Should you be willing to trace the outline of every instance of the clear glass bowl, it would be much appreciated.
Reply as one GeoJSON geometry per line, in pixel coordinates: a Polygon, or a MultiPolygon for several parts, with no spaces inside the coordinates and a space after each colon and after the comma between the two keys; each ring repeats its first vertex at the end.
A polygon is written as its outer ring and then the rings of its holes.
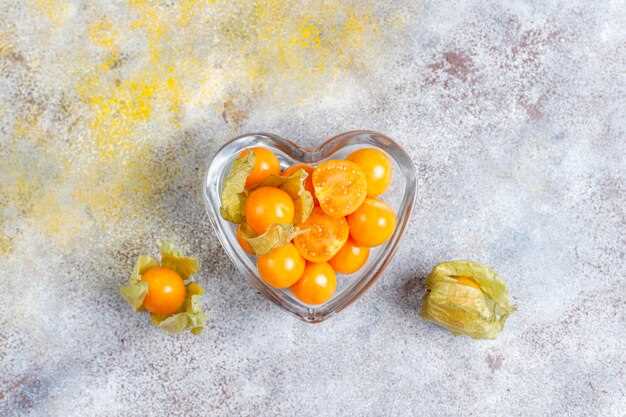
{"type": "Polygon", "coordinates": [[[249,278],[252,284],[274,303],[306,322],[313,323],[321,322],[342,310],[353,302],[378,279],[390,261],[405,230],[413,207],[416,195],[416,179],[414,167],[407,153],[395,142],[382,134],[371,131],[351,131],[331,138],[316,148],[303,148],[292,142],[272,134],[262,133],[247,134],[236,138],[226,144],[218,151],[209,164],[203,186],[204,195],[209,218],[217,236],[227,254],[242,274],[249,278]],[[265,147],[270,149],[277,155],[283,168],[299,162],[315,165],[327,159],[342,159],[355,150],[364,147],[374,147],[386,151],[393,163],[393,174],[391,186],[380,198],[393,207],[397,215],[397,227],[389,241],[378,247],[371,249],[368,261],[359,271],[350,275],[337,274],[337,291],[329,301],[320,305],[310,305],[304,304],[294,297],[289,290],[276,289],[267,285],[260,279],[256,266],[255,258],[247,254],[239,245],[235,236],[236,225],[226,221],[220,215],[220,196],[224,179],[230,168],[233,159],[243,150],[251,147],[265,147]]]}

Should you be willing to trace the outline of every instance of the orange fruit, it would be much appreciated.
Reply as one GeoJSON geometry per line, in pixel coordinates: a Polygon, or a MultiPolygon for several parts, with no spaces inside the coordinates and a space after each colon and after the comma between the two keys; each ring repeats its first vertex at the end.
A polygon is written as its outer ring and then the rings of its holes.
{"type": "Polygon", "coordinates": [[[305,262],[292,243],[272,249],[272,250],[266,254],[258,257],[257,262],[259,273],[263,281],[275,288],[286,288],[292,286],[302,275],[305,268],[305,262]]]}
{"type": "Polygon", "coordinates": [[[289,224],[293,222],[294,214],[294,203],[290,196],[284,191],[275,187],[260,187],[251,192],[245,202],[245,216],[247,224],[258,234],[262,234],[273,224],[289,224]]]}
{"type": "Polygon", "coordinates": [[[253,168],[246,180],[245,188],[252,188],[271,175],[280,175],[280,163],[277,157],[268,149],[260,147],[257,147],[245,150],[240,153],[240,156],[246,156],[251,150],[255,155],[255,163],[253,168]]]}
{"type": "Polygon", "coordinates": [[[380,245],[389,239],[395,230],[396,222],[396,216],[392,209],[382,201],[375,198],[367,198],[361,206],[353,213],[347,217],[350,230],[350,234],[356,244],[360,246],[370,247],[380,245]]]}
{"type": "Polygon", "coordinates": [[[350,154],[347,159],[357,164],[363,171],[367,178],[367,192],[368,196],[376,196],[385,192],[391,182],[392,174],[392,167],[391,162],[387,155],[381,150],[373,148],[365,148],[356,151],[350,154]]]}
{"type": "Polygon", "coordinates": [[[244,250],[246,252],[253,255],[254,254],[252,246],[244,239],[244,235],[242,234],[241,225],[238,225],[236,231],[236,238],[239,244],[244,250]]]}
{"type": "Polygon", "coordinates": [[[307,220],[297,226],[303,232],[294,238],[294,243],[302,257],[312,262],[325,262],[332,258],[341,248],[349,237],[349,228],[346,220],[343,216],[338,218],[329,216],[322,211],[319,207],[315,207],[307,220]]]}
{"type": "Polygon", "coordinates": [[[322,304],[330,299],[336,290],[336,276],[334,271],[330,265],[325,263],[307,263],[304,272],[301,277],[291,288],[291,290],[295,297],[307,304],[322,304]]]}
{"type": "Polygon", "coordinates": [[[160,267],[153,267],[144,272],[140,279],[148,284],[148,292],[143,303],[143,307],[148,311],[155,314],[164,315],[168,315],[178,312],[184,303],[186,292],[184,282],[178,273],[168,268],[160,267]]]}
{"type": "Polygon", "coordinates": [[[322,210],[327,214],[334,217],[340,217],[345,216],[353,212],[360,206],[367,196],[367,181],[366,176],[362,169],[356,164],[350,161],[342,160],[329,160],[320,164],[313,172],[313,185],[316,197],[322,210]]]}
{"type": "Polygon", "coordinates": [[[361,268],[367,260],[369,255],[369,248],[365,247],[357,246],[352,239],[348,239],[348,240],[335,256],[329,261],[330,266],[337,272],[344,274],[352,274],[361,268]]]}

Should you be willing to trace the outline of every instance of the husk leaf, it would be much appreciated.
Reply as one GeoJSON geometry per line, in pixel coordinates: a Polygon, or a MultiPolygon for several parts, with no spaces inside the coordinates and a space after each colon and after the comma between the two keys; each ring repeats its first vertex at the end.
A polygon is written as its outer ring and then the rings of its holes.
{"type": "Polygon", "coordinates": [[[132,273],[126,285],[120,288],[120,293],[122,296],[135,311],[141,309],[143,302],[148,291],[148,287],[147,283],[141,281],[141,275],[147,270],[153,267],[158,266],[158,262],[150,256],[139,256],[132,273]]]}
{"type": "Polygon", "coordinates": [[[198,283],[191,283],[186,286],[187,291],[185,301],[181,312],[166,317],[155,315],[151,315],[152,322],[160,328],[171,334],[179,333],[188,330],[195,334],[199,334],[204,328],[206,320],[206,315],[202,310],[200,306],[200,300],[205,291],[198,283]]]}
{"type": "Polygon", "coordinates": [[[239,156],[234,160],[230,170],[224,181],[224,184],[221,195],[221,202],[220,213],[225,220],[238,224],[243,222],[244,218],[244,209],[247,192],[245,188],[245,183],[247,178],[254,167],[255,161],[255,156],[254,152],[249,152],[243,156],[239,156]]]}
{"type": "Polygon", "coordinates": [[[242,225],[241,230],[242,237],[250,244],[255,255],[259,256],[264,255],[271,251],[273,249],[284,245],[290,242],[294,237],[298,235],[298,231],[294,225],[290,224],[274,224],[269,227],[267,231],[256,237],[248,225],[242,225]]]}
{"type": "Polygon", "coordinates": [[[305,184],[308,174],[306,170],[299,169],[287,177],[272,175],[260,182],[259,186],[263,186],[278,187],[290,195],[294,202],[294,223],[298,224],[306,221],[312,212],[314,205],[313,195],[306,189],[305,184]]]}
{"type": "Polygon", "coordinates": [[[199,263],[197,259],[193,257],[184,256],[171,242],[160,242],[161,265],[177,272],[184,281],[192,275],[196,273],[199,269],[199,263]]]}

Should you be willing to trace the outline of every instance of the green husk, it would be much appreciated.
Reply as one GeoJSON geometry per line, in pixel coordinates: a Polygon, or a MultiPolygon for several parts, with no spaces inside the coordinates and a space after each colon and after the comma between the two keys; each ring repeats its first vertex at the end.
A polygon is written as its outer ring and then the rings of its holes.
{"type": "Polygon", "coordinates": [[[184,281],[192,275],[196,273],[199,269],[199,263],[196,258],[184,256],[174,245],[168,242],[160,242],[161,265],[177,272],[184,281]]]}
{"type": "Polygon", "coordinates": [[[313,197],[310,192],[305,189],[305,184],[308,174],[305,169],[299,169],[292,174],[286,177],[272,175],[262,181],[258,186],[263,186],[278,187],[290,195],[294,202],[294,223],[298,224],[307,220],[313,210],[314,204],[313,197]]]}
{"type": "Polygon", "coordinates": [[[456,335],[462,334],[477,339],[494,339],[502,330],[508,317],[515,309],[510,302],[507,288],[505,282],[492,270],[488,267],[472,261],[448,261],[435,266],[426,280],[427,291],[423,299],[420,315],[424,318],[446,328],[456,335]],[[464,283],[458,279],[462,277],[471,278],[479,288],[464,283]]]}
{"type": "MultiPolygon", "coordinates": [[[[120,288],[121,295],[131,306],[136,311],[141,310],[145,298],[148,292],[148,283],[141,281],[141,275],[153,267],[162,266],[176,271],[184,281],[199,270],[199,264],[196,258],[184,256],[175,246],[168,242],[161,242],[160,247],[161,259],[160,263],[150,256],[139,256],[132,273],[126,285],[120,288]]],[[[205,326],[206,316],[200,305],[200,300],[204,292],[201,286],[194,282],[187,282],[185,302],[179,312],[171,315],[162,315],[150,314],[151,322],[169,333],[178,333],[189,329],[193,334],[199,334],[205,326]]]]}
{"type": "Polygon", "coordinates": [[[120,292],[122,296],[135,311],[138,311],[141,307],[148,291],[148,285],[144,282],[141,281],[141,274],[151,268],[159,265],[156,260],[149,256],[139,256],[137,260],[131,276],[129,278],[128,283],[120,288],[120,292]]]}
{"type": "Polygon", "coordinates": [[[152,322],[160,328],[171,334],[174,334],[189,330],[194,334],[200,334],[204,328],[206,320],[206,315],[202,310],[200,306],[200,300],[204,292],[203,288],[196,283],[191,283],[186,286],[187,291],[184,305],[181,312],[165,317],[157,315],[151,315],[152,322]]]}
{"type": "Polygon", "coordinates": [[[241,226],[241,233],[244,239],[250,244],[255,255],[258,256],[265,255],[273,249],[285,245],[291,241],[294,237],[298,235],[298,232],[295,226],[291,224],[272,224],[265,233],[255,237],[254,233],[246,223],[241,226]]]}
{"type": "Polygon", "coordinates": [[[224,182],[224,186],[221,195],[221,202],[220,213],[224,219],[233,223],[239,224],[244,221],[244,212],[245,202],[247,195],[247,191],[245,188],[245,183],[247,178],[254,167],[255,161],[255,156],[254,152],[249,152],[243,156],[239,156],[234,160],[230,170],[224,182]]]}

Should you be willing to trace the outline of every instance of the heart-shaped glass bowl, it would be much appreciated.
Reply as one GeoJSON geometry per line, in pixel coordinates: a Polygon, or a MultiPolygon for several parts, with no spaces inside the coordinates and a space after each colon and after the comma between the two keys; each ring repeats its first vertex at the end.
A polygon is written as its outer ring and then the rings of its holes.
{"type": "Polygon", "coordinates": [[[209,218],[217,236],[226,252],[238,269],[251,280],[252,284],[274,303],[306,322],[313,323],[321,322],[342,310],[354,301],[379,278],[384,269],[390,261],[406,228],[416,198],[416,179],[414,167],[407,153],[395,142],[382,134],[371,131],[351,131],[331,138],[316,148],[303,148],[290,141],[271,134],[261,133],[249,134],[238,137],[224,145],[215,155],[209,165],[203,186],[205,200],[209,218]],[[371,249],[368,261],[360,270],[352,275],[337,275],[337,290],[332,298],[322,305],[310,305],[304,304],[294,297],[289,290],[276,289],[269,286],[260,279],[256,265],[255,258],[249,255],[240,247],[235,237],[236,226],[222,218],[220,214],[220,196],[224,180],[235,157],[243,150],[252,147],[264,147],[272,150],[280,161],[282,168],[301,162],[314,165],[328,159],[343,159],[352,152],[360,148],[369,147],[379,148],[389,155],[393,165],[392,183],[389,188],[380,198],[393,208],[397,216],[397,226],[392,236],[385,244],[371,249]]]}

